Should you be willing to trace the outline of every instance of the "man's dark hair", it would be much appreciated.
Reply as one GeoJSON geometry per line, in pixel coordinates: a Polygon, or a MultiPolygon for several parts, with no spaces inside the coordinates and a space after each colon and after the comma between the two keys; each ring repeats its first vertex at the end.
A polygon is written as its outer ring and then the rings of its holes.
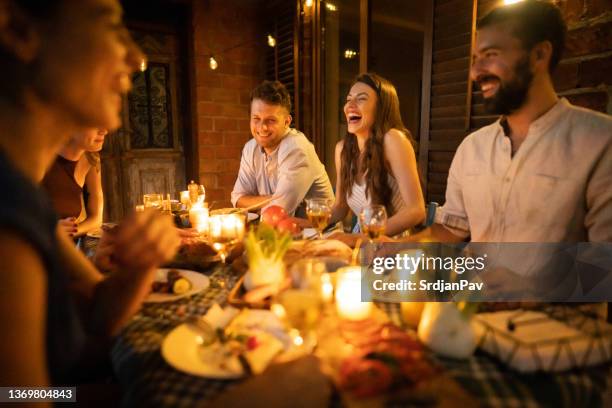
{"type": "Polygon", "coordinates": [[[537,0],[526,0],[515,4],[495,8],[478,21],[477,30],[499,24],[507,24],[511,28],[513,35],[521,41],[524,49],[531,50],[538,42],[549,41],[552,45],[552,53],[549,65],[549,73],[553,72],[561,58],[564,48],[567,28],[560,10],[557,6],[545,1],[537,0]]]}
{"type": "Polygon", "coordinates": [[[265,80],[252,91],[251,96],[251,102],[255,99],[259,99],[268,104],[275,105],[279,105],[285,108],[289,114],[292,108],[290,95],[287,89],[281,82],[265,80]]]}

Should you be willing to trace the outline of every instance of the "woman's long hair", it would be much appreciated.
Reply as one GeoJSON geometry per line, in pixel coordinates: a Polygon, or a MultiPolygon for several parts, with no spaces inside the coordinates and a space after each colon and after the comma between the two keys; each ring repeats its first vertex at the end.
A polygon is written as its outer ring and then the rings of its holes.
{"type": "Polygon", "coordinates": [[[343,139],[343,149],[341,155],[341,186],[346,195],[343,199],[350,196],[352,192],[352,187],[359,173],[364,174],[366,181],[366,197],[372,197],[371,204],[381,204],[388,208],[392,200],[390,187],[388,181],[388,174],[389,170],[385,159],[384,148],[384,136],[391,129],[396,129],[402,132],[414,144],[410,133],[403,124],[399,107],[399,100],[394,84],[374,73],[366,73],[358,76],[353,83],[361,82],[373,88],[377,95],[376,111],[370,136],[366,143],[360,168],[359,163],[360,153],[355,135],[347,132],[343,139]]]}

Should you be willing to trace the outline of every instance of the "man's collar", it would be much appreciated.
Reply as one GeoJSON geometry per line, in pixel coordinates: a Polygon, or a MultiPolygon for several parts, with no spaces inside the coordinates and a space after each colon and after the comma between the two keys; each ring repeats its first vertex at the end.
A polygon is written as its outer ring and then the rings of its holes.
{"type": "Polygon", "coordinates": [[[282,142],[292,130],[293,129],[289,127],[285,133],[282,137],[279,143],[272,153],[268,154],[265,150],[263,146],[258,145],[260,152],[267,156],[271,156],[278,152],[280,145],[282,142]]]}
{"type": "MultiPolygon", "coordinates": [[[[563,97],[558,99],[556,103],[546,112],[531,123],[528,129],[532,130],[543,131],[556,122],[565,110],[570,105],[566,98],[563,97]]],[[[506,137],[509,137],[511,132],[506,115],[502,115],[498,120],[498,124],[506,137]]]]}

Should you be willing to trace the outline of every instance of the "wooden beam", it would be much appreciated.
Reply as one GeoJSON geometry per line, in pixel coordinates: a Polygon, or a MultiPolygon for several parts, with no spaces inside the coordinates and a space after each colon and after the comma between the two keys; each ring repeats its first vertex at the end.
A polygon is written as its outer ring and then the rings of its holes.
{"type": "Polygon", "coordinates": [[[368,71],[368,53],[369,31],[368,33],[369,25],[369,0],[360,0],[360,38],[359,61],[359,67],[360,73],[364,73],[368,71]]]}
{"type": "MultiPolygon", "coordinates": [[[[473,86],[471,76],[468,71],[467,86],[466,111],[464,127],[466,131],[470,131],[471,116],[472,94],[472,90],[473,86]]],[[[473,0],[472,15],[471,43],[470,41],[469,67],[471,70],[472,56],[474,51],[476,36],[476,30],[478,7],[478,0],[473,0]]]]}
{"type": "Polygon", "coordinates": [[[427,0],[425,11],[425,24],[423,54],[422,77],[421,106],[421,112],[419,136],[419,150],[418,165],[422,188],[424,196],[427,197],[427,178],[429,154],[429,140],[430,120],[431,98],[431,87],[432,69],[433,47],[434,0],[427,0]]]}
{"type": "Polygon", "coordinates": [[[293,97],[294,107],[294,117],[293,119],[296,129],[302,129],[302,124],[300,120],[300,71],[300,55],[299,51],[300,49],[301,15],[301,2],[297,0],[295,7],[293,35],[293,58],[294,80],[294,93],[293,97]]]}

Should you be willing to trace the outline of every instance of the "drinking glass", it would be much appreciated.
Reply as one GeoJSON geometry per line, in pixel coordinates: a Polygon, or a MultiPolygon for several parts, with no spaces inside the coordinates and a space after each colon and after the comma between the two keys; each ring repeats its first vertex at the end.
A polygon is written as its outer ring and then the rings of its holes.
{"type": "Polygon", "coordinates": [[[331,201],[326,199],[306,199],[306,213],[309,220],[314,228],[318,231],[319,239],[323,238],[322,232],[328,224],[331,217],[331,201]]]}
{"type": "Polygon", "coordinates": [[[245,232],[245,218],[243,213],[232,213],[230,214],[218,214],[210,215],[208,219],[209,236],[214,248],[220,256],[222,263],[225,263],[228,252],[228,247],[237,243],[243,239],[245,232]]]}
{"type": "Polygon", "coordinates": [[[285,321],[289,328],[289,334],[295,347],[309,353],[316,344],[315,328],[320,319],[324,307],[323,284],[322,276],[326,273],[325,263],[315,259],[304,259],[295,263],[289,270],[290,286],[273,297],[271,310],[285,321]]]}
{"type": "Polygon", "coordinates": [[[151,194],[144,194],[143,196],[143,200],[144,208],[152,208],[157,210],[161,210],[163,207],[163,199],[162,194],[153,193],[151,194]]]}
{"type": "Polygon", "coordinates": [[[359,222],[362,233],[366,234],[371,241],[376,239],[385,234],[385,232],[387,221],[387,215],[385,207],[381,205],[372,205],[362,209],[359,215],[359,222]]]}

